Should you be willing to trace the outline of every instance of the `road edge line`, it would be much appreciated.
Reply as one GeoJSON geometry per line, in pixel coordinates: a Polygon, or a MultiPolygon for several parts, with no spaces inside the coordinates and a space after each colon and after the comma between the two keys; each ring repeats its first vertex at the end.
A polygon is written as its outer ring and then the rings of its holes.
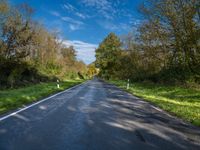
{"type": "Polygon", "coordinates": [[[66,89],[66,90],[59,92],[50,96],[40,100],[36,102],[25,107],[11,113],[2,117],[0,117],[0,122],[6,119],[19,113],[23,111],[27,110],[27,109],[39,104],[52,98],[63,93],[73,89],[84,84],[88,82],[89,81],[85,81],[85,82],[79,84],[66,89]]]}

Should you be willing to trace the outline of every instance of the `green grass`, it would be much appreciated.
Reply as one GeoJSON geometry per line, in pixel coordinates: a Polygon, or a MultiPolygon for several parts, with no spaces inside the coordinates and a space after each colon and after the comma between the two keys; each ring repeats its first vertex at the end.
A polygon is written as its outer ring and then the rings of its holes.
{"type": "MultiPolygon", "coordinates": [[[[200,126],[200,89],[188,88],[187,88],[176,86],[163,85],[150,83],[131,83],[130,85],[130,89],[127,91],[134,95],[139,97],[154,104],[176,116],[181,118],[195,125],[200,126]]],[[[124,81],[112,81],[110,82],[124,89],[126,89],[126,82],[124,81]]]]}
{"type": "Polygon", "coordinates": [[[23,105],[28,104],[32,102],[36,101],[42,98],[46,97],[51,94],[58,92],[73,86],[82,82],[84,82],[80,80],[67,80],[69,81],[61,82],[60,84],[60,88],[58,89],[55,82],[47,83],[42,83],[25,87],[19,88],[18,89],[2,90],[0,92],[0,114],[10,111],[23,106],[23,105]]]}

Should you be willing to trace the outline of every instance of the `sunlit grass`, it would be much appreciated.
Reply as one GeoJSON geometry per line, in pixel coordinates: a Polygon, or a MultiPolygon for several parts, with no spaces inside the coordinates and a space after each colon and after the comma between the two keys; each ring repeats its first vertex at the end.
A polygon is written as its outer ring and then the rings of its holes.
{"type": "MultiPolygon", "coordinates": [[[[131,85],[130,83],[130,88],[128,91],[134,95],[142,98],[147,101],[151,102],[156,105],[165,110],[183,119],[192,123],[192,124],[200,126],[200,89],[185,88],[183,87],[164,85],[148,83],[132,83],[131,85]]],[[[115,84],[122,88],[126,89],[126,82],[122,81],[113,81],[111,82],[115,84]]]]}
{"type": "Polygon", "coordinates": [[[68,80],[64,82],[61,82],[60,84],[60,88],[58,89],[56,85],[57,84],[52,82],[50,83],[42,83],[25,87],[19,88],[18,89],[2,90],[0,92],[0,114],[7,112],[7,111],[15,109],[21,107],[26,104],[36,101],[51,94],[58,92],[73,86],[82,82],[84,82],[80,80],[68,80]]]}

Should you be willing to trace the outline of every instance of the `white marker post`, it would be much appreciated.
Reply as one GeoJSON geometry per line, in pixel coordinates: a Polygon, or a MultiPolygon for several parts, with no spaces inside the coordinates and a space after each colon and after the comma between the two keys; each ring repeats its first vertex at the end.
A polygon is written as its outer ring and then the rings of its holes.
{"type": "Polygon", "coordinates": [[[129,78],[127,84],[127,89],[129,89],[129,78]]]}
{"type": "Polygon", "coordinates": [[[57,82],[57,88],[60,88],[59,81],[58,79],[57,82]]]}

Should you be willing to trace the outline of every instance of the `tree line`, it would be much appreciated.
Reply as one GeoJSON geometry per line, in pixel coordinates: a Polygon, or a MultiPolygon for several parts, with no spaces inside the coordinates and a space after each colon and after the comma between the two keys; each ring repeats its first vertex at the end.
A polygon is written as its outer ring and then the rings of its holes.
{"type": "Polygon", "coordinates": [[[200,0],[148,0],[140,6],[140,11],[144,19],[144,20],[137,28],[136,32],[131,32],[121,39],[111,32],[102,42],[96,51],[96,65],[100,70],[100,76],[109,79],[109,78],[116,79],[130,79],[139,81],[144,80],[150,80],[156,82],[196,82],[200,83],[200,0]]]}
{"type": "Polygon", "coordinates": [[[79,77],[83,78],[86,72],[86,66],[83,62],[76,59],[76,50],[72,47],[67,47],[62,44],[62,41],[58,40],[57,33],[55,32],[49,32],[42,24],[32,18],[34,10],[26,4],[22,4],[18,6],[12,6],[5,0],[0,1],[0,77],[0,83],[1,87],[12,87],[22,85],[29,83],[35,83],[39,82],[44,81],[54,80],[58,78],[62,79],[67,78],[74,78],[79,77]]]}

